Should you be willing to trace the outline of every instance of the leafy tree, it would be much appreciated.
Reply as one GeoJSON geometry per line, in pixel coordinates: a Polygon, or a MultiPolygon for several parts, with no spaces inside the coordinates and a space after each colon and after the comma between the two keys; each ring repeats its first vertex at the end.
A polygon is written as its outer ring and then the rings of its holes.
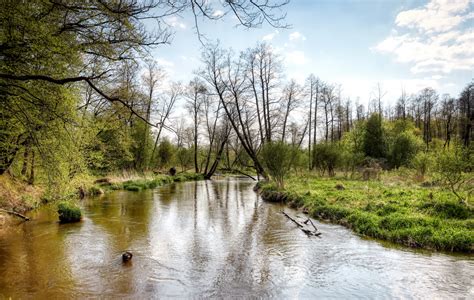
{"type": "Polygon", "coordinates": [[[175,148],[167,138],[166,139],[165,137],[159,145],[157,153],[157,161],[158,161],[161,168],[169,166],[169,165],[172,161],[174,154],[175,148]]]}
{"type": "Polygon", "coordinates": [[[393,167],[398,168],[401,166],[405,166],[409,164],[419,150],[420,148],[420,142],[412,133],[408,132],[402,132],[396,136],[391,145],[390,149],[389,162],[393,167]]]}
{"type": "Polygon", "coordinates": [[[366,125],[366,129],[364,139],[364,151],[366,155],[375,158],[384,158],[386,154],[384,132],[382,126],[382,119],[381,115],[377,113],[373,113],[367,121],[366,125]]]}
{"type": "Polygon", "coordinates": [[[192,151],[189,149],[182,147],[180,147],[177,152],[176,155],[176,159],[180,166],[182,171],[188,170],[193,161],[193,151],[192,151]]]}

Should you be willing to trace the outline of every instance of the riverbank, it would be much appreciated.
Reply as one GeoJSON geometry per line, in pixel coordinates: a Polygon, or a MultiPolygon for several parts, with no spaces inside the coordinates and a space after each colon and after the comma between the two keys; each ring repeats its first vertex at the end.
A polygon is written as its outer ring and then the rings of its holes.
{"type": "MultiPolygon", "coordinates": [[[[70,183],[62,192],[55,195],[47,194],[41,185],[29,185],[21,180],[12,177],[6,174],[0,176],[0,209],[20,213],[25,213],[34,209],[46,203],[62,200],[76,200],[88,196],[100,195],[112,190],[122,190],[137,191],[154,188],[174,182],[180,182],[205,179],[202,174],[188,173],[181,173],[173,176],[161,174],[156,175],[152,174],[141,174],[134,173],[130,174],[112,174],[108,176],[84,176],[70,183]]],[[[0,214],[1,218],[5,218],[6,214],[0,214]]]]}
{"type": "Polygon", "coordinates": [[[366,181],[342,179],[330,179],[311,176],[303,178],[297,177],[291,177],[286,181],[284,190],[279,190],[274,184],[260,182],[257,187],[265,201],[284,202],[295,208],[300,208],[307,212],[313,217],[343,225],[362,235],[390,241],[412,247],[455,252],[463,252],[470,253],[474,252],[474,211],[470,205],[460,204],[456,198],[449,192],[435,187],[424,187],[414,184],[409,185],[405,183],[385,183],[381,181],[366,181]]]}

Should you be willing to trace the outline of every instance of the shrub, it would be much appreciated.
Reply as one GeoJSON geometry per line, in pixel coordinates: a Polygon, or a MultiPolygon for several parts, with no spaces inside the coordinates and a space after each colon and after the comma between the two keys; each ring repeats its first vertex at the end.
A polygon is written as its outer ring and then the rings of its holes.
{"type": "Polygon", "coordinates": [[[58,209],[59,219],[61,223],[66,223],[79,222],[81,219],[82,214],[80,208],[71,202],[63,201],[58,204],[58,209]]]}
{"type": "Polygon", "coordinates": [[[341,155],[339,150],[337,144],[333,143],[321,143],[315,145],[313,151],[313,161],[314,167],[318,168],[323,175],[327,171],[329,176],[335,176],[335,169],[339,161],[340,161],[341,155]]]}
{"type": "Polygon", "coordinates": [[[414,135],[407,132],[403,132],[397,136],[394,140],[391,146],[390,155],[389,159],[391,166],[397,168],[401,166],[405,166],[409,164],[418,151],[419,149],[419,143],[414,135]]]}
{"type": "Polygon", "coordinates": [[[102,189],[96,186],[91,186],[88,191],[88,194],[92,196],[99,195],[103,194],[105,192],[102,189]]]}
{"type": "Polygon", "coordinates": [[[461,203],[465,203],[465,198],[462,194],[462,188],[464,184],[468,179],[469,175],[465,172],[472,169],[472,165],[474,164],[472,154],[466,149],[460,147],[456,147],[452,150],[446,150],[440,153],[437,158],[437,170],[440,176],[442,183],[451,190],[452,193],[458,198],[461,203]]]}
{"type": "Polygon", "coordinates": [[[412,163],[413,167],[417,170],[418,175],[422,177],[422,179],[431,167],[432,163],[432,161],[431,157],[428,153],[424,152],[420,152],[413,158],[412,163]]]}
{"type": "Polygon", "coordinates": [[[141,189],[141,187],[135,184],[124,184],[124,189],[130,191],[140,191],[141,189]]]}
{"type": "Polygon", "coordinates": [[[262,149],[260,154],[264,165],[266,169],[271,177],[277,184],[279,188],[283,188],[284,184],[284,178],[289,171],[294,161],[294,149],[286,143],[282,142],[271,142],[265,144],[262,149]]]}

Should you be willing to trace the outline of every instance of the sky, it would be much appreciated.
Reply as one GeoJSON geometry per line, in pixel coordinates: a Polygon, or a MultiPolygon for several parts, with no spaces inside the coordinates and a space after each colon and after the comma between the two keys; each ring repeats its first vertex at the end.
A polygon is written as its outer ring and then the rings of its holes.
{"type": "MultiPolygon", "coordinates": [[[[457,97],[461,91],[474,77],[474,0],[468,0],[331,0],[292,0],[284,7],[286,22],[292,27],[287,29],[277,29],[267,25],[257,28],[247,29],[237,25],[236,18],[229,15],[217,21],[202,21],[199,28],[209,41],[219,40],[222,46],[238,52],[263,41],[269,43],[282,58],[287,79],[294,79],[301,83],[312,73],[326,82],[342,85],[342,97],[367,105],[374,94],[376,85],[380,84],[385,94],[384,103],[394,103],[404,89],[408,94],[415,93],[426,87],[435,88],[439,94],[448,93],[457,97]]],[[[199,68],[202,46],[197,37],[192,18],[188,15],[170,17],[165,20],[175,31],[171,44],[159,47],[151,53],[166,71],[170,79],[187,82],[194,76],[193,71],[199,68]]],[[[220,14],[220,9],[214,12],[220,14]]]]}

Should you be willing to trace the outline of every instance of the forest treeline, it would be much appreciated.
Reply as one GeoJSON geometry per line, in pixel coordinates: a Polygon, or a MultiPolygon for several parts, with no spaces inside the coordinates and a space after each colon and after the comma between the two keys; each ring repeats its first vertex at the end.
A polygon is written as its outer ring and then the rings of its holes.
{"type": "Polygon", "coordinates": [[[279,178],[285,175],[280,169],[314,170],[333,175],[338,168],[352,174],[360,167],[375,163],[384,168],[413,167],[423,172],[442,160],[439,155],[447,155],[446,161],[459,160],[463,173],[472,167],[472,126],[474,122],[474,82],[468,83],[459,95],[440,95],[433,89],[428,87],[411,96],[402,91],[395,105],[389,106],[381,85],[376,86],[369,107],[341,97],[341,86],[309,75],[304,86],[287,79],[281,57],[267,44],[258,44],[239,53],[208,42],[202,49],[201,64],[195,71],[196,77],[188,83],[173,82],[150,56],[149,48],[171,42],[172,29],[162,22],[167,16],[183,13],[195,15],[197,36],[201,37],[198,19],[218,19],[210,13],[219,5],[227,12],[235,15],[242,26],[252,27],[267,23],[276,27],[285,27],[282,16],[277,13],[285,1],[261,6],[251,1],[240,0],[217,4],[204,1],[10,1],[2,0],[0,51],[2,62],[0,68],[0,174],[8,173],[31,184],[40,183],[57,190],[81,174],[105,174],[124,170],[147,171],[165,171],[174,165],[180,171],[193,170],[209,178],[217,171],[256,173],[264,178],[279,178]],[[157,21],[152,31],[144,25],[145,20],[157,21]]]}

